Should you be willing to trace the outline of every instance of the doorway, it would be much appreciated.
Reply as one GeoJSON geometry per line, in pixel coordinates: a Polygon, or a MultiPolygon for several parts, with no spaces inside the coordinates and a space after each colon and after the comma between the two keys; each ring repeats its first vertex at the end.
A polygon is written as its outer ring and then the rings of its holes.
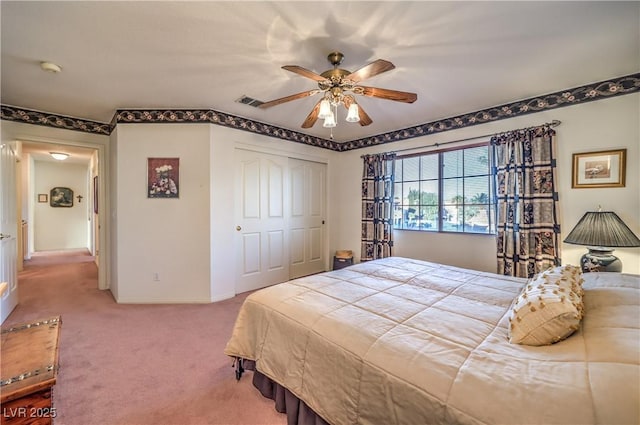
{"type": "Polygon", "coordinates": [[[22,198],[21,207],[23,224],[26,228],[25,252],[27,260],[35,252],[87,249],[95,261],[98,272],[98,289],[108,289],[107,245],[105,207],[106,202],[105,191],[98,188],[104,186],[106,167],[106,147],[98,144],[47,140],[21,139],[21,159],[19,172],[22,180],[20,188],[22,198]],[[54,189],[59,187],[73,189],[73,201],[71,206],[56,206],[51,197],[54,189]],[[54,160],[49,152],[62,152],[68,154],[67,158],[61,161],[54,160]]]}

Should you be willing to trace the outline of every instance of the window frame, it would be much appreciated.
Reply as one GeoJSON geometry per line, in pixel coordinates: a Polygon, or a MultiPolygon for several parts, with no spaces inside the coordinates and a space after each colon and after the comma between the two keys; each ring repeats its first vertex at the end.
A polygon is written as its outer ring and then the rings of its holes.
{"type": "MultiPolygon", "coordinates": [[[[399,197],[401,201],[397,205],[394,199],[393,211],[395,216],[396,205],[400,206],[401,215],[400,223],[403,227],[398,227],[394,218],[393,223],[394,230],[434,233],[477,235],[488,235],[495,236],[497,232],[496,218],[495,178],[493,170],[490,141],[486,141],[454,147],[443,148],[400,155],[396,156],[395,161],[436,154],[438,171],[437,182],[438,187],[437,224],[437,229],[404,227],[404,211],[403,207],[409,206],[402,203],[402,193],[399,197]],[[464,194],[465,179],[471,178],[485,176],[488,180],[488,202],[484,204],[473,203],[465,201],[455,206],[462,207],[463,215],[467,206],[481,205],[487,207],[488,228],[486,232],[476,232],[464,230],[468,221],[462,221],[462,230],[445,230],[444,210],[446,206],[450,207],[454,205],[445,203],[443,199],[445,180],[460,179],[463,185],[462,194],[464,194]],[[488,163],[487,174],[471,175],[465,175],[464,162],[464,150],[478,147],[486,147],[488,163]],[[461,175],[453,177],[444,177],[444,153],[452,151],[460,151],[463,158],[463,165],[461,175]]],[[[420,167],[417,180],[407,180],[415,183],[420,187],[422,181],[431,181],[435,179],[422,179],[420,167]]],[[[405,184],[404,175],[401,180],[394,179],[394,189],[398,183],[405,184]]],[[[419,200],[417,207],[423,206],[419,200]]],[[[401,171],[404,174],[404,163],[401,171]]],[[[394,194],[394,198],[398,198],[398,194],[394,194]]]]}

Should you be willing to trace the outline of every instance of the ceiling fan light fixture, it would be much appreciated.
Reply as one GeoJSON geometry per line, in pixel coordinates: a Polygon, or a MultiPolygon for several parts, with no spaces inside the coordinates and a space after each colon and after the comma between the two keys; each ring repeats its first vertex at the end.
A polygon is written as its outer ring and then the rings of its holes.
{"type": "Polygon", "coordinates": [[[320,104],[320,109],[318,114],[318,118],[322,119],[326,119],[330,116],[333,115],[331,110],[331,106],[329,100],[325,99],[323,99],[320,104]]]}
{"type": "Polygon", "coordinates": [[[57,160],[62,161],[68,158],[69,156],[69,154],[57,152],[50,152],[50,154],[53,158],[57,160]]]}
{"type": "Polygon", "coordinates": [[[327,128],[331,128],[336,127],[336,122],[334,114],[330,110],[330,115],[324,119],[323,127],[327,128]]]}
{"type": "Polygon", "coordinates": [[[353,103],[349,106],[346,121],[348,122],[352,122],[352,123],[361,121],[360,120],[359,113],[359,108],[357,104],[353,103]]]}

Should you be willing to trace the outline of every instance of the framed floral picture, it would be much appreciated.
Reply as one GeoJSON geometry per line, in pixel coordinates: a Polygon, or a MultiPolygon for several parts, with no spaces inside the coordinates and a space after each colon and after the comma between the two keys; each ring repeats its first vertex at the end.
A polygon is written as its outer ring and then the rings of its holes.
{"type": "Polygon", "coordinates": [[[147,165],[147,194],[148,198],[179,198],[179,158],[148,158],[147,165]]]}
{"type": "Polygon", "coordinates": [[[600,188],[621,187],[625,187],[626,159],[626,149],[580,153],[573,154],[572,179],[572,188],[600,188]]]}

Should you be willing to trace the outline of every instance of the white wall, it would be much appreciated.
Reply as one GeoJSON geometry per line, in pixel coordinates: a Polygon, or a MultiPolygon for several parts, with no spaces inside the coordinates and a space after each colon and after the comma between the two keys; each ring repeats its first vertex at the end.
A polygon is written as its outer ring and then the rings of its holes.
{"type": "Polygon", "coordinates": [[[89,202],[88,208],[90,220],[87,221],[88,229],[88,242],[92,255],[94,255],[96,263],[99,265],[99,230],[98,219],[95,209],[95,204],[97,200],[95,196],[94,178],[98,176],[99,171],[98,162],[98,155],[97,151],[92,154],[89,169],[89,173],[88,204],[89,202]]]}
{"type": "Polygon", "coordinates": [[[209,124],[125,124],[117,126],[117,131],[112,134],[112,150],[117,162],[111,183],[113,187],[112,242],[116,242],[112,263],[112,292],[119,303],[135,303],[211,302],[235,296],[235,225],[234,202],[235,148],[240,147],[297,158],[329,163],[329,158],[338,153],[318,148],[209,124]],[[180,157],[180,199],[147,199],[146,194],[146,161],[147,157],[180,157]],[[160,282],[153,282],[153,273],[159,273],[160,282]]]}
{"type": "Polygon", "coordinates": [[[209,223],[210,206],[209,125],[185,124],[148,124],[140,125],[128,124],[119,126],[115,142],[117,146],[117,178],[115,215],[117,222],[117,301],[127,303],[197,302],[210,302],[209,282],[210,234],[209,223]],[[175,157],[180,158],[179,199],[147,198],[147,160],[151,157],[175,157]],[[153,281],[156,273],[159,281],[153,281]]]}
{"type": "MultiPolygon", "coordinates": [[[[109,168],[108,173],[110,177],[108,181],[102,177],[101,182],[101,186],[100,197],[104,196],[109,203],[109,209],[102,209],[100,214],[106,215],[110,224],[109,233],[106,235],[109,241],[108,249],[110,262],[106,265],[109,269],[110,282],[108,286],[115,300],[119,299],[118,259],[118,222],[117,218],[118,204],[117,189],[119,184],[118,173],[118,164],[117,160],[118,148],[117,137],[118,139],[118,128],[115,128],[110,135],[109,168]]],[[[103,269],[105,265],[104,261],[102,261],[103,269]]]]}
{"type": "MultiPolygon", "coordinates": [[[[563,238],[569,233],[586,211],[597,211],[600,204],[603,210],[616,212],[635,234],[640,237],[640,93],[591,103],[567,109],[563,124],[559,129],[566,133],[570,139],[566,145],[559,143],[558,156],[561,161],[558,168],[562,170],[559,188],[562,210],[563,238]],[[625,188],[571,189],[572,153],[627,148],[626,171],[626,184],[625,188]]],[[[617,248],[614,253],[623,262],[623,272],[640,274],[640,248],[617,248]]],[[[568,244],[563,244],[563,259],[565,263],[578,264],[580,257],[587,252],[585,247],[568,244]]]]}
{"type": "Polygon", "coordinates": [[[33,251],[33,232],[28,228],[33,226],[33,211],[34,199],[27,194],[33,193],[33,168],[34,162],[30,154],[22,153],[19,165],[20,181],[20,185],[19,190],[21,194],[20,208],[21,222],[26,222],[28,231],[24,243],[27,246],[22,250],[25,254],[23,259],[30,259],[31,254],[33,251]]]}
{"type": "MultiPolygon", "coordinates": [[[[330,176],[334,207],[331,214],[334,224],[332,228],[331,249],[353,249],[357,261],[360,252],[361,182],[362,164],[361,155],[440,143],[536,125],[557,119],[563,122],[557,129],[557,172],[561,222],[561,235],[563,239],[587,210],[595,210],[602,204],[603,210],[614,210],[636,234],[640,236],[640,95],[636,93],[608,99],[547,111],[443,133],[380,146],[341,153],[336,157],[330,176]],[[601,189],[571,189],[572,153],[620,148],[627,148],[626,187],[601,189]]],[[[395,231],[395,255],[399,255],[492,272],[496,272],[495,249],[495,238],[485,235],[446,234],[422,233],[411,231],[395,231]]],[[[616,249],[615,254],[622,260],[624,272],[640,274],[640,248],[616,249]]],[[[562,260],[564,264],[578,264],[581,255],[586,252],[586,247],[562,244],[562,260]]]]}
{"type": "Polygon", "coordinates": [[[34,251],[58,250],[84,248],[89,248],[88,239],[88,229],[90,197],[88,193],[89,170],[87,165],[60,162],[40,161],[34,161],[34,179],[33,183],[34,209],[34,219],[33,223],[34,237],[34,251]],[[72,207],[50,207],[50,190],[55,187],[64,187],[72,189],[74,198],[72,207]],[[38,202],[38,194],[46,194],[48,199],[46,203],[38,202]],[[82,201],[78,202],[77,196],[82,196],[82,201]]]}

